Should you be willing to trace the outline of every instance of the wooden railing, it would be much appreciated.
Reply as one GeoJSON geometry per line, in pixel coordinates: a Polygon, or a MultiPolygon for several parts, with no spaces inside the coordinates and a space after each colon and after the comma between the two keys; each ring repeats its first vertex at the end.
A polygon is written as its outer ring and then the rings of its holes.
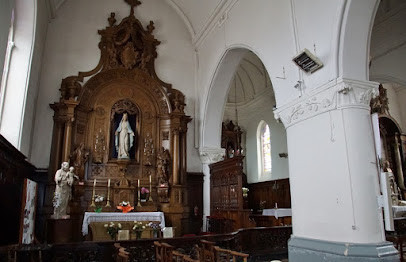
{"type": "Polygon", "coordinates": [[[247,258],[249,257],[249,254],[233,251],[234,250],[223,249],[217,246],[214,247],[216,258],[215,262],[227,262],[234,261],[232,262],[240,261],[247,262],[247,258]]]}
{"type": "MultiPolygon", "coordinates": [[[[183,237],[159,239],[144,239],[129,241],[79,242],[81,243],[59,244],[47,245],[44,248],[35,246],[23,247],[19,248],[15,246],[11,247],[0,247],[0,261],[7,261],[7,256],[11,248],[18,253],[38,252],[38,248],[42,250],[43,261],[58,261],[58,259],[62,259],[74,261],[111,261],[117,251],[117,247],[113,246],[116,242],[128,252],[129,261],[155,261],[155,248],[154,241],[163,241],[169,245],[178,248],[182,248],[185,254],[190,257],[196,245],[200,245],[201,240],[211,241],[216,243],[215,245],[223,249],[227,249],[250,254],[250,256],[261,256],[273,254],[287,258],[287,243],[292,231],[291,227],[273,227],[271,228],[253,228],[241,229],[235,232],[226,234],[210,235],[190,237],[183,237]]],[[[185,261],[193,261],[186,257],[184,257],[185,261]]]]}

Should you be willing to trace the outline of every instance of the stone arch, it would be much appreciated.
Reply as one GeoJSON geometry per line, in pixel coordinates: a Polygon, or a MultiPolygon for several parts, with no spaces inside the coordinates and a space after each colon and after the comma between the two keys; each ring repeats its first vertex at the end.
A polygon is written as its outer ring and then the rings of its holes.
{"type": "Polygon", "coordinates": [[[346,78],[362,80],[369,80],[369,54],[371,34],[374,20],[380,1],[376,0],[374,1],[346,1],[341,26],[341,30],[339,40],[338,63],[339,63],[339,76],[346,78]]]}
{"type": "MultiPolygon", "coordinates": [[[[250,51],[254,53],[260,60],[262,60],[260,55],[256,51],[249,47],[244,45],[245,46],[234,46],[225,50],[218,63],[212,78],[210,86],[205,96],[203,114],[204,116],[201,129],[201,147],[220,147],[221,139],[221,125],[224,107],[228,91],[229,84],[238,65],[245,54],[250,51]],[[221,112],[218,111],[221,107],[221,112]]],[[[275,99],[277,102],[277,94],[275,93],[275,99]]],[[[270,74],[271,82],[273,82],[272,78],[270,74]]],[[[275,91],[275,87],[273,85],[272,87],[275,91]]],[[[264,65],[266,70],[266,66],[264,65]]]]}

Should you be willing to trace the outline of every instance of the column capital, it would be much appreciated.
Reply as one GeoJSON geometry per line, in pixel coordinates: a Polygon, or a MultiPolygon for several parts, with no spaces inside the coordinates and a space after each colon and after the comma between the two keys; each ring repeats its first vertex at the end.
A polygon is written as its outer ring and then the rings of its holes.
{"type": "Polygon", "coordinates": [[[274,110],[274,114],[275,118],[282,121],[286,128],[300,122],[326,112],[337,109],[350,108],[358,108],[366,110],[370,110],[370,100],[379,94],[378,89],[379,83],[370,81],[363,81],[344,78],[340,77],[331,81],[330,82],[307,93],[301,97],[274,110]]]}
{"type": "Polygon", "coordinates": [[[203,148],[199,148],[199,152],[200,158],[203,164],[209,164],[217,162],[223,160],[225,155],[225,150],[224,148],[212,147],[201,147],[203,148]]]}

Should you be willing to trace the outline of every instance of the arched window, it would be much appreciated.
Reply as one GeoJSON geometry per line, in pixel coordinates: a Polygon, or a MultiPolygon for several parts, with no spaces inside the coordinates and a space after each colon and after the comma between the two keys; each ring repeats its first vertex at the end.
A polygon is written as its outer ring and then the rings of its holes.
{"type": "Polygon", "coordinates": [[[265,121],[261,121],[258,127],[258,139],[257,137],[258,145],[258,165],[259,173],[260,175],[268,173],[271,173],[272,169],[271,148],[271,135],[269,126],[265,121]]]}
{"type": "Polygon", "coordinates": [[[8,74],[10,64],[11,54],[12,50],[14,46],[14,9],[12,9],[11,12],[11,18],[10,25],[8,33],[8,38],[4,61],[2,74],[0,80],[0,117],[2,114],[2,112],[4,97],[8,74]]]}

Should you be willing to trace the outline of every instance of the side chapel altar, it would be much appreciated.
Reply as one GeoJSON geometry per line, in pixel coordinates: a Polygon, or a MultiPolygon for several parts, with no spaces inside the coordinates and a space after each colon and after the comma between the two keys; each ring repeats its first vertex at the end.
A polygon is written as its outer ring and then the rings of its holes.
{"type": "MultiPolygon", "coordinates": [[[[94,69],[64,78],[60,87],[61,95],[59,101],[49,105],[54,111],[54,123],[49,171],[49,181],[53,181],[55,172],[64,161],[70,162],[79,178],[80,183],[73,185],[72,200],[70,204],[70,218],[83,219],[83,233],[87,233],[87,224],[93,221],[108,219],[132,221],[145,219],[160,222],[162,227],[166,224],[177,228],[176,233],[180,235],[189,215],[186,186],[186,169],[187,147],[186,143],[187,125],[192,119],[185,114],[185,97],[181,92],[162,80],[156,75],[154,62],[158,55],[156,49],[160,43],[153,34],[155,28],[152,20],[145,28],[134,14],[134,8],[141,4],[138,0],[125,0],[130,6],[130,14],[117,24],[114,13],[110,14],[107,27],[98,31],[101,39],[98,45],[101,53],[99,63],[94,69]],[[145,218],[142,213],[133,214],[107,213],[93,214],[84,211],[94,211],[96,196],[103,196],[107,201],[102,204],[103,211],[114,212],[121,201],[126,201],[135,207],[135,211],[162,211],[147,214],[152,217],[145,218]],[[143,194],[147,192],[148,196],[143,198],[143,194]]],[[[49,193],[48,200],[53,197],[49,193]]]]}
{"type": "MultiPolygon", "coordinates": [[[[120,222],[124,225],[122,229],[131,230],[133,226],[134,221],[143,222],[154,222],[159,223],[159,227],[162,229],[165,228],[165,220],[163,212],[136,212],[128,213],[106,212],[96,213],[98,212],[85,212],[82,227],[82,233],[85,237],[89,232],[89,225],[92,230],[92,240],[108,240],[105,226],[106,222],[120,222]]],[[[148,229],[143,230],[147,231],[148,229]]],[[[142,234],[145,235],[145,233],[142,234]]]]}

